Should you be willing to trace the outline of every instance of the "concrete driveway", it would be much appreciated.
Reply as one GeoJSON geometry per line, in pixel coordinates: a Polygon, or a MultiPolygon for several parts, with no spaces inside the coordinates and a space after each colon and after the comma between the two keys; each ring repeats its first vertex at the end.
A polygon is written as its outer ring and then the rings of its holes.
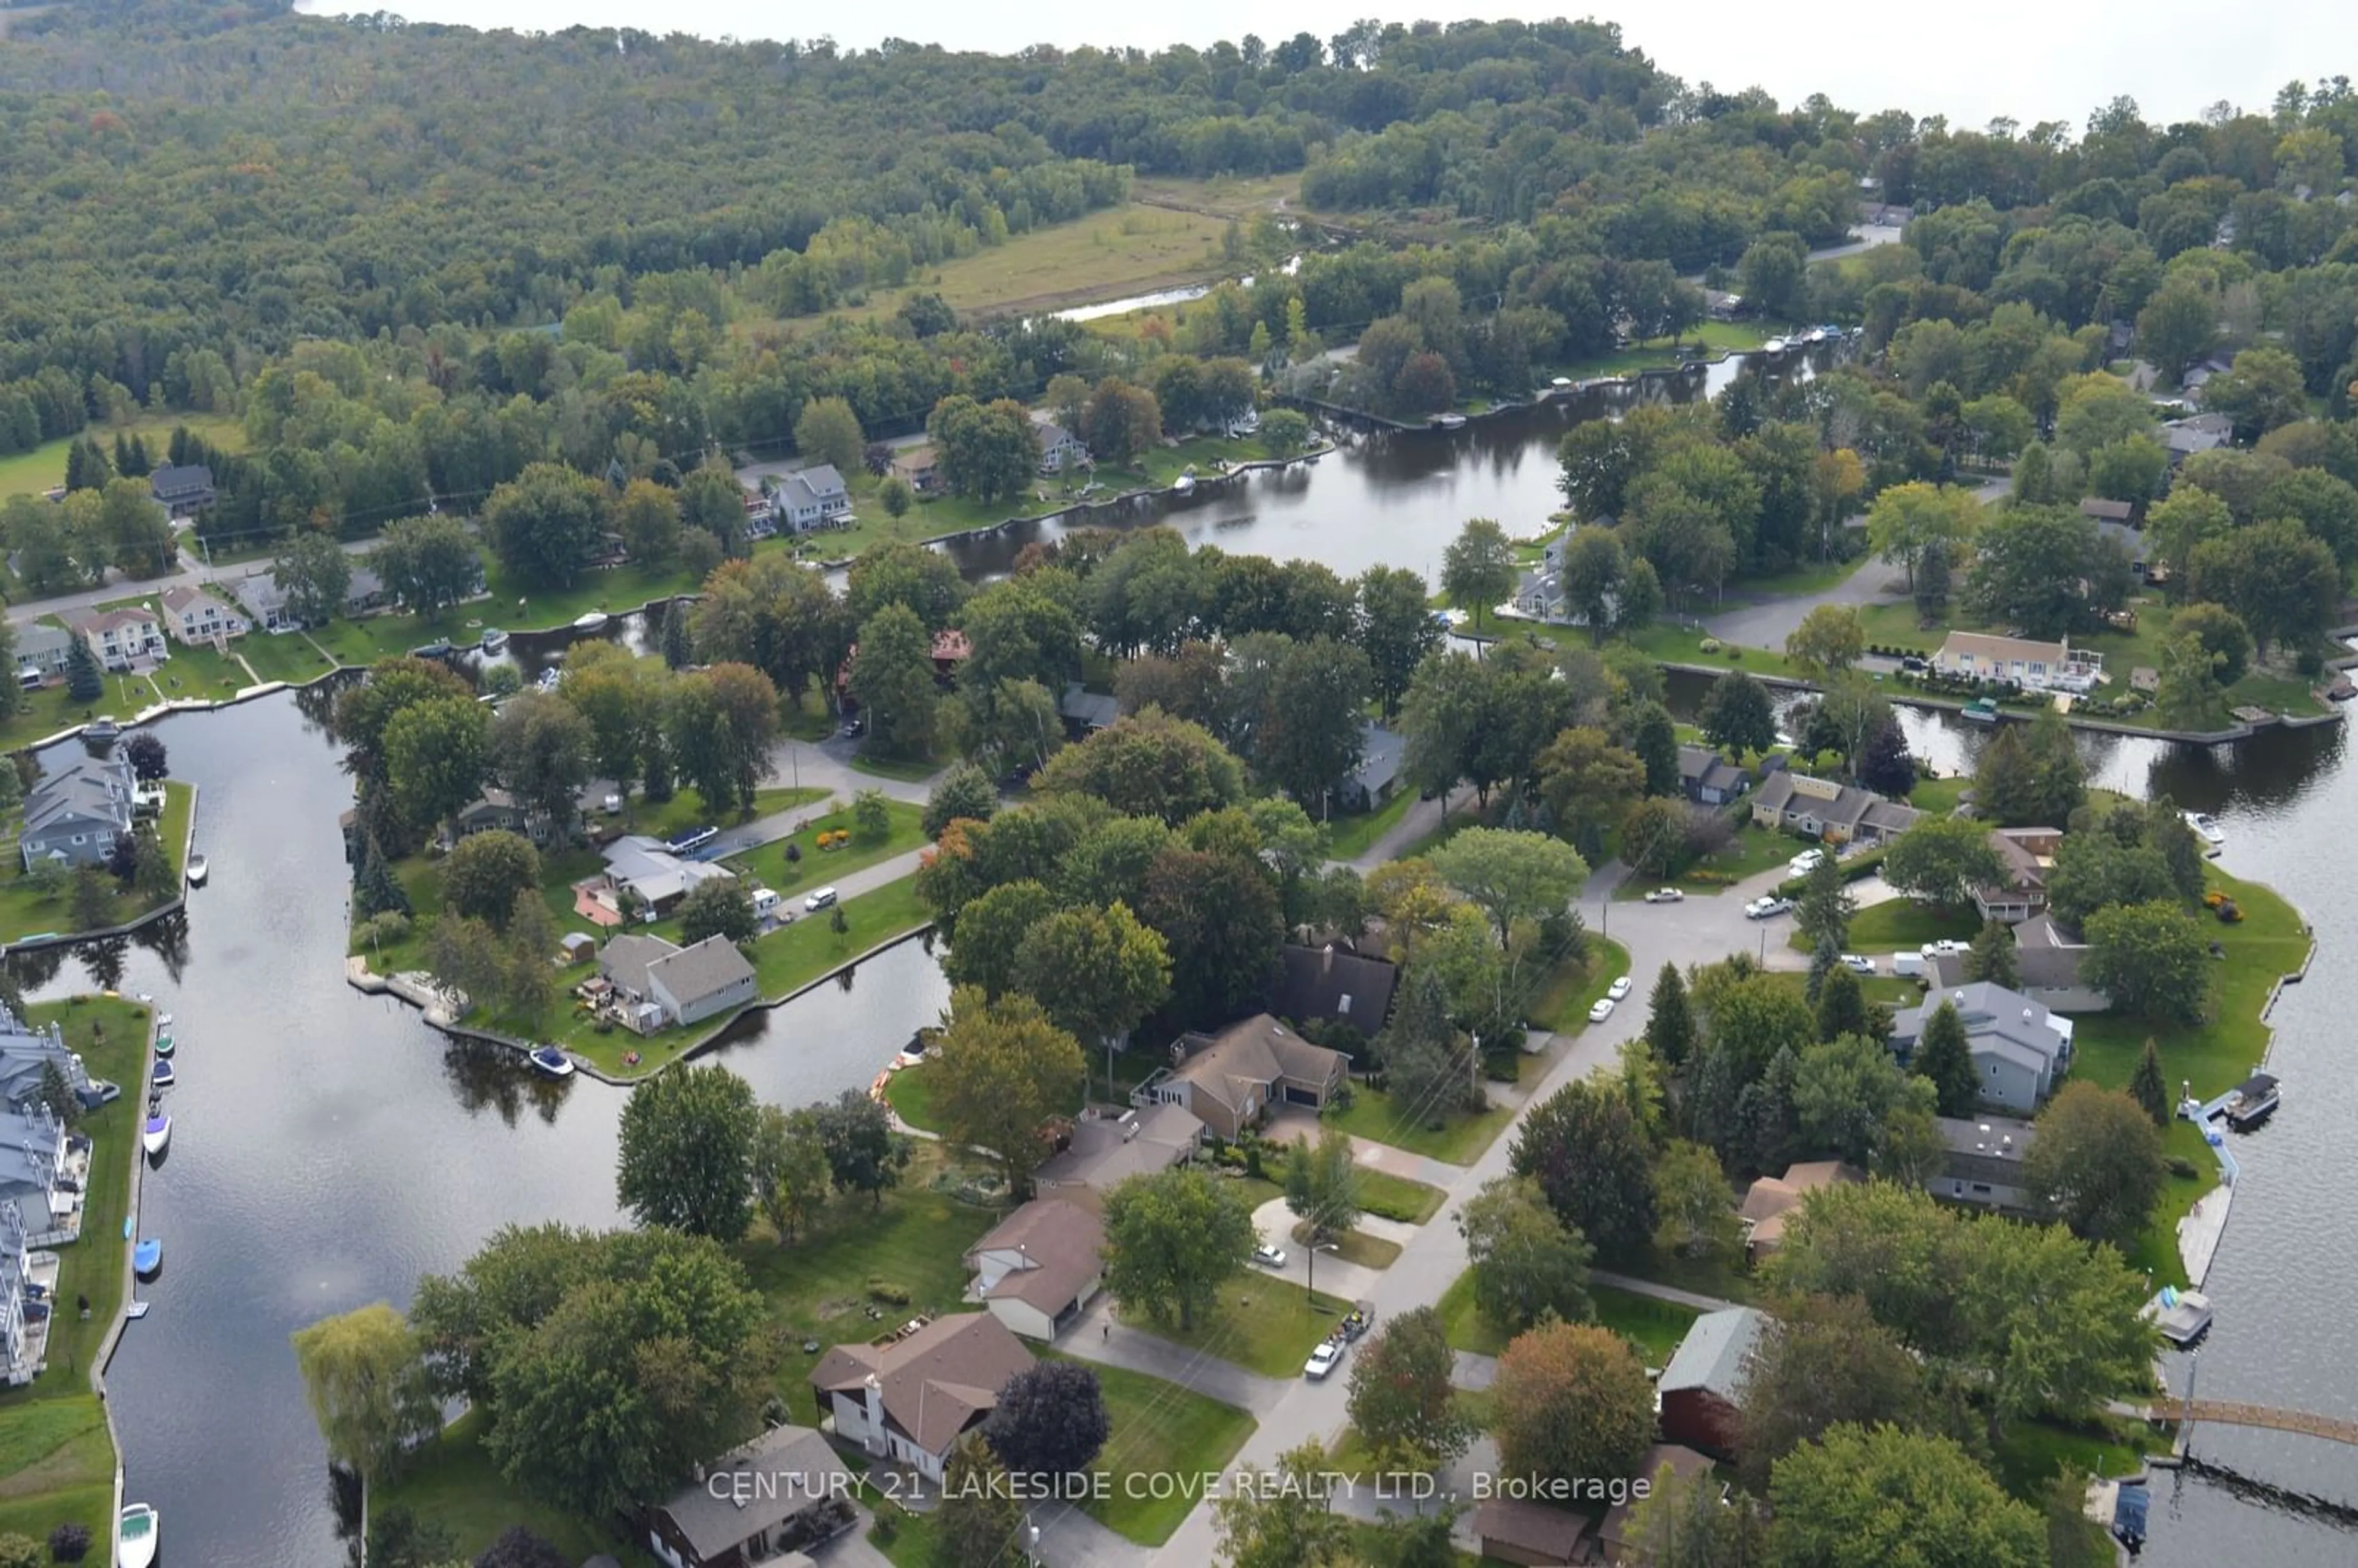
{"type": "Polygon", "coordinates": [[[1863,606],[1900,601],[1908,597],[1904,572],[1890,564],[1869,558],[1835,586],[1813,594],[1781,597],[1731,606],[1702,619],[1704,627],[1713,637],[1744,646],[1782,650],[1785,641],[1814,607],[1826,604],[1863,606]]]}

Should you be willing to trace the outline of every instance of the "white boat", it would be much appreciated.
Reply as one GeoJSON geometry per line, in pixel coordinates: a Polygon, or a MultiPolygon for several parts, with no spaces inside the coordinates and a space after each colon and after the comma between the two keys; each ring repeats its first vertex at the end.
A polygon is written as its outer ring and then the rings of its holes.
{"type": "Polygon", "coordinates": [[[575,630],[586,633],[593,633],[603,629],[609,623],[609,616],[601,611],[591,611],[578,618],[573,624],[575,630]]]}
{"type": "Polygon", "coordinates": [[[168,1146],[171,1129],[171,1120],[168,1114],[159,1109],[152,1112],[145,1123],[142,1138],[143,1147],[149,1156],[161,1156],[168,1146]]]}
{"type": "Polygon", "coordinates": [[[1461,414],[1446,413],[1437,416],[1435,422],[1443,430],[1454,430],[1463,427],[1466,422],[1466,416],[1461,414]]]}
{"type": "Polygon", "coordinates": [[[1174,481],[1171,488],[1174,493],[1183,495],[1191,493],[1195,486],[1195,477],[1191,474],[1183,474],[1174,481]]]}
{"type": "Polygon", "coordinates": [[[487,653],[496,653],[506,645],[509,635],[503,629],[493,627],[485,629],[481,637],[481,648],[487,653]]]}
{"type": "Polygon", "coordinates": [[[201,886],[205,884],[209,872],[209,864],[206,857],[200,853],[189,856],[186,870],[187,879],[190,886],[201,886]]]}
{"type": "Polygon", "coordinates": [[[2214,848],[2223,846],[2226,838],[2223,831],[2213,818],[2205,814],[2189,811],[2182,814],[2182,817],[2188,827],[2206,844],[2214,848]]]}
{"type": "Polygon", "coordinates": [[[118,1518],[115,1538],[114,1561],[119,1568],[149,1568],[157,1557],[161,1518],[153,1507],[141,1502],[124,1506],[118,1518]]]}
{"type": "Polygon", "coordinates": [[[2142,1310],[2140,1315],[2156,1324],[2164,1337],[2182,1348],[2202,1336],[2210,1329],[2214,1314],[2212,1304],[2201,1292],[2190,1290],[2181,1292],[2166,1286],[2142,1310]]]}
{"type": "Polygon", "coordinates": [[[1771,355],[1780,354],[1785,351],[1788,346],[1786,340],[1779,338],[1770,338],[1762,346],[1762,352],[1771,355]]]}
{"type": "Polygon", "coordinates": [[[569,1055],[561,1049],[552,1044],[544,1044],[528,1053],[531,1066],[545,1076],[554,1078],[568,1078],[575,1073],[577,1067],[569,1055]]]}

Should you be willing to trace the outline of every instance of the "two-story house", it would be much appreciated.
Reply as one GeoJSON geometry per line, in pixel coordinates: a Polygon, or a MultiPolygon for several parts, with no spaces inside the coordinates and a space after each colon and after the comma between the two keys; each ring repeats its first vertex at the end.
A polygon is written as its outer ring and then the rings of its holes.
{"type": "Polygon", "coordinates": [[[228,639],[245,635],[249,622],[234,610],[203,589],[178,584],[164,590],[159,599],[168,633],[185,645],[215,646],[228,639]]]}
{"type": "Polygon", "coordinates": [[[851,507],[845,482],[832,464],[816,464],[783,476],[773,497],[776,517],[788,530],[797,533],[841,525],[850,521],[851,507]]]}
{"type": "Polygon", "coordinates": [[[1041,452],[1039,469],[1042,473],[1052,474],[1086,464],[1089,458],[1087,448],[1076,435],[1055,422],[1043,418],[1035,420],[1041,452]]]}
{"type": "Polygon", "coordinates": [[[2103,654],[2071,648],[2068,638],[2051,642],[1952,630],[1934,655],[1933,665],[1941,674],[1957,678],[2011,683],[2028,689],[2085,693],[2103,680],[2103,654]]]}
{"type": "Polygon", "coordinates": [[[16,633],[17,680],[20,687],[28,691],[63,679],[74,633],[58,626],[37,622],[18,627],[16,633]]]}
{"type": "Polygon", "coordinates": [[[1316,1111],[1326,1104],[1346,1080],[1347,1059],[1343,1054],[1305,1041],[1269,1014],[1261,1013],[1230,1025],[1215,1035],[1186,1033],[1172,1046],[1173,1065],[1157,1071],[1131,1093],[1131,1103],[1141,1108],[1161,1104],[1177,1105],[1192,1112],[1214,1136],[1233,1140],[1275,1108],[1293,1106],[1316,1111]]]}
{"type": "Polygon", "coordinates": [[[2071,1063],[2074,1027],[2070,1020],[2056,1016],[2046,1005],[2008,988],[1984,981],[1928,994],[1922,1004],[1895,1013],[1889,1043],[1903,1064],[1910,1059],[1932,1014],[1942,1005],[1953,1006],[1963,1025],[1981,1100],[2026,1116],[2035,1110],[2071,1063]]]}
{"type": "Polygon", "coordinates": [[[202,464],[166,465],[156,468],[148,474],[152,496],[175,519],[192,516],[212,504],[215,498],[215,481],[210,467],[202,464]]]}
{"type": "Polygon", "coordinates": [[[69,866],[103,863],[119,838],[131,834],[135,817],[136,784],[129,763],[117,750],[102,756],[79,755],[45,776],[27,794],[19,844],[22,861],[27,871],[45,860],[69,866]]]}
{"type": "Polygon", "coordinates": [[[87,643],[104,669],[119,672],[128,672],[146,661],[168,660],[170,654],[160,619],[144,607],[133,606],[87,612],[71,622],[72,630],[87,643]]]}

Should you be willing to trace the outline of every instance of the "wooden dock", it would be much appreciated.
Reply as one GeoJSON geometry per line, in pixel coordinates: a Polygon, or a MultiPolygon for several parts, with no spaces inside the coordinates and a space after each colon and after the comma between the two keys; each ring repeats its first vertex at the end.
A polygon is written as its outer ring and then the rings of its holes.
{"type": "Polygon", "coordinates": [[[2323,1416],[2309,1412],[2227,1401],[2171,1400],[2144,1406],[2140,1413],[2148,1422],[2211,1423],[2287,1432],[2358,1446],[2358,1421],[2323,1416]]]}

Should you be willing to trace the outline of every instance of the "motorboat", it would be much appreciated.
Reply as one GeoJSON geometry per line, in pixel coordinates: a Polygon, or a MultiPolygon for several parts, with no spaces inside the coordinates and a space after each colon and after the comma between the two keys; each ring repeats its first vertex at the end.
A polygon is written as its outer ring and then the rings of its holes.
{"type": "Polygon", "coordinates": [[[132,1503],[123,1508],[118,1518],[114,1559],[119,1568],[150,1568],[157,1557],[161,1517],[152,1506],[143,1503],[132,1503]]]}
{"type": "Polygon", "coordinates": [[[1171,487],[1173,492],[1181,495],[1190,494],[1195,487],[1195,478],[1191,474],[1183,474],[1175,480],[1171,487]]]}
{"type": "Polygon", "coordinates": [[[579,617],[572,624],[576,631],[585,633],[594,633],[604,629],[609,622],[609,617],[605,611],[593,610],[579,617]]]}
{"type": "Polygon", "coordinates": [[[142,1138],[143,1147],[150,1157],[161,1156],[168,1146],[171,1129],[171,1120],[168,1115],[160,1108],[160,1105],[151,1105],[151,1112],[145,1123],[142,1138]]]}
{"type": "Polygon", "coordinates": [[[176,1043],[174,1037],[168,1033],[158,1033],[155,1044],[155,1054],[159,1058],[171,1058],[176,1049],[176,1043]]]}
{"type": "Polygon", "coordinates": [[[481,647],[484,653],[496,653],[506,645],[509,634],[503,629],[492,627],[484,629],[481,640],[481,647]]]}
{"type": "Polygon", "coordinates": [[[1436,416],[1433,422],[1440,428],[1445,430],[1454,430],[1464,427],[1467,420],[1464,415],[1452,412],[1436,416]]]}
{"type": "Polygon", "coordinates": [[[111,742],[118,739],[122,732],[119,724],[111,715],[102,715],[84,727],[81,737],[88,741],[111,742]]]}
{"type": "Polygon", "coordinates": [[[2238,1131],[2249,1130],[2264,1123],[2277,1108],[2282,1097],[2277,1078],[2265,1073],[2255,1073],[2230,1096],[2222,1112],[2229,1127],[2238,1131]]]}
{"type": "Polygon", "coordinates": [[[154,1088],[160,1090],[173,1087],[177,1082],[177,1072],[173,1063],[168,1060],[158,1060],[155,1065],[151,1080],[154,1088]]]}
{"type": "Polygon", "coordinates": [[[146,1300],[135,1300],[125,1304],[124,1314],[127,1320],[136,1320],[144,1318],[151,1309],[152,1303],[146,1300]]]}
{"type": "Polygon", "coordinates": [[[2163,1336],[2182,1349],[2203,1336],[2213,1321],[2213,1308],[2206,1295],[2195,1290],[2180,1291],[2166,1285],[2141,1311],[2140,1315],[2156,1324],[2163,1336]]]}
{"type": "Polygon", "coordinates": [[[576,1066],[570,1056],[557,1045],[544,1044],[528,1053],[530,1063],[535,1070],[546,1076],[558,1079],[568,1077],[576,1072],[576,1066]]]}
{"type": "Polygon", "coordinates": [[[553,692],[557,689],[561,681],[561,671],[555,667],[550,667],[544,670],[538,678],[536,684],[538,689],[544,692],[553,692]]]}
{"type": "MultiPolygon", "coordinates": [[[[156,1020],[157,1025],[160,1028],[169,1028],[173,1022],[173,1015],[168,1012],[158,1013],[156,1020]]],[[[148,1000],[143,997],[143,1000],[148,1000]]]]}
{"type": "Polygon", "coordinates": [[[446,640],[438,640],[414,647],[409,654],[411,657],[426,660],[443,660],[449,658],[454,651],[453,645],[446,640]]]}
{"type": "Polygon", "coordinates": [[[1998,721],[1998,710],[1995,700],[1987,698],[1978,698],[1965,704],[1960,711],[1960,717],[1967,721],[1994,724],[1998,721]]]}
{"type": "Polygon", "coordinates": [[[1779,338],[1770,338],[1762,344],[1762,351],[1765,354],[1775,355],[1783,353],[1789,346],[1785,339],[1779,338]]]}
{"type": "Polygon", "coordinates": [[[2214,819],[2206,814],[2189,811],[2181,814],[2185,823],[2206,845],[2215,848],[2223,846],[2225,839],[2223,830],[2214,819]]]}
{"type": "Polygon", "coordinates": [[[135,1272],[143,1279],[152,1278],[160,1269],[161,1258],[161,1244],[159,1239],[150,1238],[138,1240],[134,1249],[135,1272]]]}
{"type": "Polygon", "coordinates": [[[190,886],[203,886],[209,875],[209,863],[206,857],[200,853],[191,855],[187,864],[187,879],[190,886]]]}

